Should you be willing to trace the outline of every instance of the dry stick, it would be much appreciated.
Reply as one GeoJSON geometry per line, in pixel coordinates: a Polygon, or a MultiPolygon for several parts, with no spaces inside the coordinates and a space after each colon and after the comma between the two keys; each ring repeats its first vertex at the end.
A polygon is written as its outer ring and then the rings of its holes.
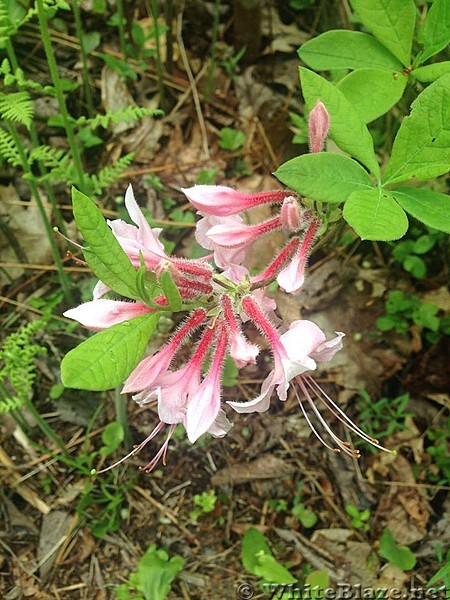
{"type": "Polygon", "coordinates": [[[177,39],[178,41],[180,54],[192,89],[192,93],[201,132],[203,144],[203,150],[205,155],[209,160],[210,156],[208,145],[207,134],[202,112],[198,93],[194,77],[193,76],[185,49],[182,37],[182,25],[183,13],[179,12],[177,19],[177,39]]]}

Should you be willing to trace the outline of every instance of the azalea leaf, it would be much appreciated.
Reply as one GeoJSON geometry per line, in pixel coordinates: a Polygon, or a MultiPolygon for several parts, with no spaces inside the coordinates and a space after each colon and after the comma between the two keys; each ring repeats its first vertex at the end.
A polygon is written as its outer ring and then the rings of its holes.
{"type": "Polygon", "coordinates": [[[373,189],[373,184],[370,177],[366,171],[360,164],[348,157],[340,154],[323,152],[314,154],[305,154],[288,161],[282,165],[274,174],[281,182],[295,191],[307,197],[318,201],[334,203],[345,202],[350,195],[358,189],[365,190],[373,189]]]}
{"type": "Polygon", "coordinates": [[[136,288],[136,272],[128,257],[111,231],[99,209],[92,200],[74,188],[72,188],[72,199],[74,216],[78,227],[88,245],[83,251],[85,258],[95,275],[104,283],[114,291],[126,297],[134,299],[139,298],[136,288]]]}
{"type": "Polygon", "coordinates": [[[416,8],[414,0],[351,0],[351,4],[357,13],[366,29],[372,33],[391,53],[401,61],[404,66],[409,66],[411,59],[411,49],[416,17],[416,8]]]}
{"type": "Polygon", "coordinates": [[[351,194],[344,207],[343,214],[344,218],[362,239],[385,241],[398,239],[404,235],[408,228],[408,219],[403,209],[399,206],[390,193],[385,190],[379,189],[358,191],[351,194]]]}
{"type": "Polygon", "coordinates": [[[342,150],[346,151],[361,162],[378,178],[380,170],[374,151],[372,138],[367,128],[354,108],[343,93],[332,84],[312,71],[304,68],[299,68],[302,90],[308,109],[311,110],[319,98],[325,106],[330,116],[330,136],[342,150]]]}
{"type": "Polygon", "coordinates": [[[419,37],[419,41],[424,47],[418,58],[414,63],[421,64],[448,46],[450,42],[450,4],[448,0],[434,0],[428,11],[425,21],[421,29],[419,37]]]}
{"type": "Polygon", "coordinates": [[[361,68],[350,73],[338,82],[336,87],[343,92],[346,97],[355,108],[362,119],[365,123],[371,122],[385,113],[401,99],[408,80],[402,73],[398,74],[391,71],[382,70],[378,68],[361,68]]]}
{"type": "Polygon", "coordinates": [[[155,329],[160,315],[154,313],[137,317],[111,327],[94,335],[69,352],[64,358],[61,365],[61,376],[64,386],[72,388],[99,391],[111,389],[123,383],[138,363],[145,351],[148,341],[155,329]]]}
{"type": "Polygon", "coordinates": [[[450,72],[450,61],[443,61],[441,62],[432,64],[421,67],[415,68],[411,73],[418,81],[426,83],[436,81],[440,77],[450,72]]]}
{"type": "Polygon", "coordinates": [[[447,172],[450,168],[450,73],[443,76],[426,88],[413,102],[410,115],[404,118],[395,139],[384,177],[385,184],[391,184],[405,181],[415,177],[421,180],[432,179],[447,172]]]}
{"type": "Polygon", "coordinates": [[[391,73],[395,71],[402,72],[402,63],[383,45],[371,35],[365,33],[345,30],[332,30],[317,36],[303,44],[298,51],[299,56],[308,66],[317,71],[340,69],[357,69],[369,67],[384,69],[391,73]]]}
{"type": "Polygon", "coordinates": [[[427,188],[417,188],[404,186],[391,190],[392,194],[405,211],[426,225],[433,228],[450,234],[450,196],[440,193],[435,192],[427,188]]]}

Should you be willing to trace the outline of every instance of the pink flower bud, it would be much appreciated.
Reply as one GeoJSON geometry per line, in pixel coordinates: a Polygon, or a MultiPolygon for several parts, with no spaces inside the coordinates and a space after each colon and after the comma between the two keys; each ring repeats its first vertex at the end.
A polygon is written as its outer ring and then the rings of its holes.
{"type": "Polygon", "coordinates": [[[281,220],[283,227],[289,230],[294,231],[298,230],[301,224],[301,215],[299,206],[296,200],[293,196],[288,196],[283,202],[281,209],[281,220]]]}
{"type": "Polygon", "coordinates": [[[308,126],[309,124],[309,139],[310,151],[313,153],[317,153],[322,151],[326,139],[330,124],[330,118],[327,110],[323,103],[318,99],[315,106],[310,112],[308,126]]]}

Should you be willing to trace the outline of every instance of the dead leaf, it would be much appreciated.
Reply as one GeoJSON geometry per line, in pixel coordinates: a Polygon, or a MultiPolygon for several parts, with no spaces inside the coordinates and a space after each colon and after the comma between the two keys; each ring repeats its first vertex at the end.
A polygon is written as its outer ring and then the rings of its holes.
{"type": "Polygon", "coordinates": [[[270,479],[284,477],[288,476],[294,472],[294,467],[283,460],[271,454],[264,454],[254,461],[234,464],[233,466],[224,468],[220,470],[212,477],[211,481],[213,485],[223,485],[238,484],[263,479],[270,479]]]}
{"type": "Polygon", "coordinates": [[[60,510],[55,510],[43,516],[39,541],[37,551],[37,558],[40,564],[40,575],[41,579],[45,580],[49,574],[56,558],[58,549],[65,540],[69,534],[72,522],[72,516],[67,512],[60,510]]]}

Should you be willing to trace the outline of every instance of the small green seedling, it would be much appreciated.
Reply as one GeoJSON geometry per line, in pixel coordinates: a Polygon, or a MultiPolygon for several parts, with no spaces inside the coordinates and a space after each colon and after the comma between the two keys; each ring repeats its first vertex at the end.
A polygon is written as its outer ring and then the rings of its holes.
{"type": "Polygon", "coordinates": [[[370,527],[367,521],[369,520],[370,516],[370,509],[365,509],[361,511],[354,505],[350,503],[345,506],[345,510],[351,519],[351,524],[352,526],[365,532],[369,531],[370,527]]]}
{"type": "Polygon", "coordinates": [[[199,517],[205,514],[212,512],[215,508],[217,498],[216,494],[214,490],[209,491],[194,495],[194,504],[197,508],[189,513],[192,520],[197,521],[199,517]]]}

